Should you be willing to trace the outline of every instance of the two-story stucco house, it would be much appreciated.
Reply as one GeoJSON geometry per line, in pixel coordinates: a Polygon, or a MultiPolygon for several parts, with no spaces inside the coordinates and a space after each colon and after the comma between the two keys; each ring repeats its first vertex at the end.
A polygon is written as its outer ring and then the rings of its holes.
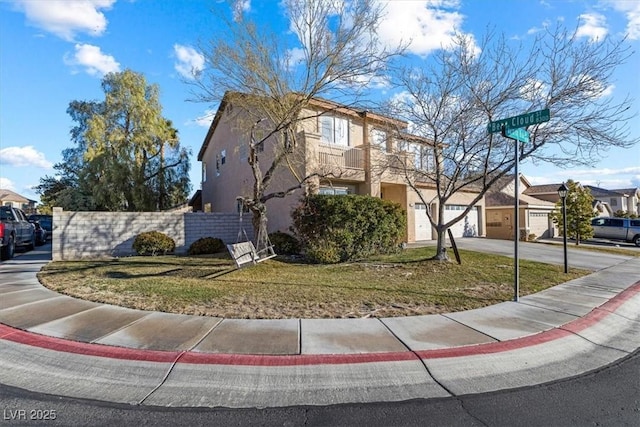
{"type": "MultiPolygon", "coordinates": [[[[399,203],[406,210],[407,220],[406,241],[411,242],[436,239],[426,214],[426,207],[413,189],[408,186],[403,175],[393,164],[399,161],[416,168],[433,168],[433,160],[416,154],[429,152],[427,139],[405,133],[409,125],[403,121],[321,99],[313,99],[301,113],[304,118],[296,123],[296,147],[291,150],[291,156],[277,169],[267,192],[283,191],[296,183],[294,172],[299,178],[319,174],[308,181],[303,190],[283,198],[272,198],[267,202],[268,218],[268,231],[288,231],[291,224],[290,214],[306,191],[325,194],[357,194],[378,197],[399,203]]],[[[250,139],[254,133],[258,141],[263,128],[269,129],[254,111],[248,112],[234,105],[233,98],[228,92],[223,99],[208,131],[197,158],[202,164],[201,203],[204,211],[219,212],[235,212],[239,209],[236,197],[251,197],[254,180],[248,161],[250,139]]],[[[452,227],[453,236],[485,235],[484,199],[480,199],[464,220],[452,227]]],[[[445,209],[445,220],[456,217],[478,193],[460,192],[452,197],[445,209]]],[[[261,144],[259,154],[261,167],[266,168],[271,164],[278,135],[261,144]]],[[[433,200],[436,193],[432,182],[419,182],[418,187],[427,200],[433,200]]],[[[436,204],[430,206],[433,212],[438,212],[436,204]]]]}
{"type": "Polygon", "coordinates": [[[640,188],[618,189],[608,190],[593,186],[586,185],[585,188],[589,188],[594,198],[608,205],[613,213],[620,211],[631,214],[640,215],[640,188]]]}

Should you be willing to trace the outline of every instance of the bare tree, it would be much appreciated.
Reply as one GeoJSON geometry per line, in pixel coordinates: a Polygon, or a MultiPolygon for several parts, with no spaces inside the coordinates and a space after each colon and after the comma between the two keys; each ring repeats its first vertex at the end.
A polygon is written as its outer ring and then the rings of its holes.
{"type": "Polygon", "coordinates": [[[496,181],[514,169],[516,149],[519,161],[549,162],[566,167],[578,164],[589,165],[610,147],[629,147],[639,142],[638,137],[629,137],[627,124],[634,115],[629,112],[631,101],[628,97],[618,103],[607,93],[615,68],[626,60],[631,54],[624,40],[583,41],[559,25],[538,35],[527,51],[491,33],[476,46],[468,36],[459,35],[448,48],[442,49],[423,67],[406,68],[396,75],[403,93],[392,101],[393,113],[411,123],[411,133],[423,137],[427,142],[401,144],[394,167],[402,172],[407,183],[419,196],[428,208],[436,203],[438,212],[426,211],[430,221],[438,235],[436,259],[448,259],[444,250],[446,230],[465,217],[496,181]],[[550,122],[529,126],[530,142],[525,144],[517,143],[487,130],[490,122],[546,108],[550,109],[550,122]],[[474,191],[475,197],[457,217],[445,222],[444,207],[453,195],[464,190],[474,191]],[[435,187],[436,196],[426,200],[422,189],[435,187]],[[410,150],[416,162],[397,162],[410,150]]]}
{"type": "Polygon", "coordinates": [[[329,95],[333,100],[348,99],[351,104],[360,101],[369,81],[381,78],[390,60],[402,52],[402,48],[387,49],[378,41],[376,30],[382,15],[381,4],[373,0],[358,0],[350,2],[339,2],[323,0],[284,0],[282,4],[295,41],[290,34],[274,34],[237,13],[232,21],[225,21],[229,33],[224,37],[216,37],[201,49],[206,59],[206,67],[197,77],[198,100],[208,102],[220,100],[223,94],[247,118],[240,125],[249,145],[248,162],[253,174],[254,184],[251,196],[244,199],[245,205],[252,211],[255,234],[266,231],[267,213],[266,202],[273,198],[283,198],[304,187],[311,178],[322,175],[322,171],[302,174],[299,167],[303,154],[297,141],[300,123],[310,118],[302,114],[313,98],[329,95]],[[271,191],[275,176],[285,171],[295,178],[295,184],[283,189],[271,191]],[[266,160],[266,164],[260,164],[261,157],[266,160]]]}

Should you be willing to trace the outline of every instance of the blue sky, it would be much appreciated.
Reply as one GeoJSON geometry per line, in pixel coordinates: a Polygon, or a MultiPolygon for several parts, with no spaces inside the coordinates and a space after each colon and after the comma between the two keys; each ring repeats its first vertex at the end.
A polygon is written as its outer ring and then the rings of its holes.
{"type": "MultiPolygon", "coordinates": [[[[229,2],[209,0],[0,0],[0,188],[8,188],[28,198],[40,200],[33,188],[44,175],[54,175],[53,164],[62,161],[61,150],[72,146],[68,133],[73,124],[66,111],[71,100],[102,100],[101,79],[106,72],[130,69],[144,74],[149,83],[159,84],[164,115],[178,128],[182,144],[192,150],[191,180],[194,191],[199,188],[200,165],[196,158],[216,106],[191,101],[193,87],[185,83],[191,70],[201,68],[204,60],[194,49],[202,42],[226,35],[212,10],[230,14],[229,2]]],[[[478,40],[490,25],[512,38],[526,41],[543,27],[560,19],[570,28],[578,26],[580,36],[591,39],[627,34],[633,51],[640,50],[640,0],[453,0],[405,1],[386,1],[386,17],[380,28],[380,36],[391,44],[401,38],[413,40],[410,50],[414,55],[427,56],[446,43],[455,30],[474,35],[478,40]]],[[[629,149],[610,150],[600,162],[589,168],[561,169],[548,165],[521,164],[521,170],[532,184],[558,183],[570,178],[588,184],[610,189],[640,186],[640,145],[629,149]]],[[[616,71],[610,96],[621,99],[627,94],[640,98],[640,55],[639,51],[616,71]]],[[[237,4],[246,13],[283,31],[287,31],[278,0],[243,0],[237,4]]],[[[640,116],[630,126],[632,137],[640,138],[640,116]]],[[[635,99],[632,109],[640,113],[640,100],[635,99]]]]}

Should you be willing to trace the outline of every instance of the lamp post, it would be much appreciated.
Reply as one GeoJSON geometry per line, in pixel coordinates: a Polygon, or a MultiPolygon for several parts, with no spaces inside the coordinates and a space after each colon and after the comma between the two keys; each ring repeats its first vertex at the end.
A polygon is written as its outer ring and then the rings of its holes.
{"type": "Polygon", "coordinates": [[[564,261],[564,274],[568,273],[567,245],[567,234],[566,223],[567,225],[566,216],[566,200],[568,189],[564,182],[558,189],[558,194],[562,201],[563,230],[563,239],[564,261]]]}

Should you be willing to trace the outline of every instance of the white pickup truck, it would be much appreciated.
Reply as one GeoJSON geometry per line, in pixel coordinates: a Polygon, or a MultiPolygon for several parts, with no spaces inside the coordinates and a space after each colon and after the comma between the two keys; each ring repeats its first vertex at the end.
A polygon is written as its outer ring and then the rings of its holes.
{"type": "Polygon", "coordinates": [[[633,243],[640,248],[640,219],[635,219],[611,217],[598,217],[593,219],[591,224],[594,231],[594,237],[615,240],[620,240],[633,243]]]}

